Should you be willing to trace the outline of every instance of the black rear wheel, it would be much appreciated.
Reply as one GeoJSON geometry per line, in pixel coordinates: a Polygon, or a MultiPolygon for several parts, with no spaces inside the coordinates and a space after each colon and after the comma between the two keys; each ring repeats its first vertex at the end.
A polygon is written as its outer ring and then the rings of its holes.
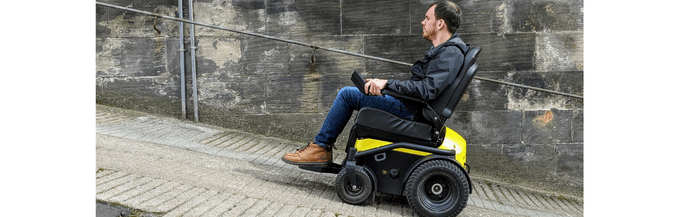
{"type": "Polygon", "coordinates": [[[361,166],[357,166],[355,171],[356,179],[357,184],[354,186],[350,184],[349,177],[347,173],[347,168],[343,168],[337,176],[335,184],[335,190],[339,198],[345,202],[352,204],[365,204],[368,200],[370,196],[373,192],[373,183],[369,175],[365,172],[361,166]]]}
{"type": "Polygon", "coordinates": [[[424,163],[415,169],[408,180],[405,189],[406,197],[412,208],[422,216],[456,216],[465,208],[469,195],[469,187],[466,176],[459,168],[449,161],[441,160],[433,160],[424,163]]]}

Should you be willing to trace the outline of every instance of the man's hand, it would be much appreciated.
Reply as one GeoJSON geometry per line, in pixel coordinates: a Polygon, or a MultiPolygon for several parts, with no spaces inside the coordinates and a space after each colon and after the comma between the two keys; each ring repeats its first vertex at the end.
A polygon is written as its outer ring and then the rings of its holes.
{"type": "Polygon", "coordinates": [[[382,96],[381,91],[385,86],[387,82],[387,80],[379,79],[365,79],[366,82],[365,87],[365,91],[369,94],[378,96],[382,96]]]}

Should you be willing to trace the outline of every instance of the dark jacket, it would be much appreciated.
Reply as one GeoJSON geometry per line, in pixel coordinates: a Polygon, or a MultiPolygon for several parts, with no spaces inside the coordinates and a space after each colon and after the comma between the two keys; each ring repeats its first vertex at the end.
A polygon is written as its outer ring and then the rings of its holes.
{"type": "Polygon", "coordinates": [[[411,72],[413,75],[410,80],[403,81],[395,80],[389,80],[386,84],[385,88],[389,89],[403,95],[409,96],[428,101],[433,99],[449,85],[453,82],[463,64],[464,54],[460,49],[461,48],[465,51],[468,49],[466,45],[456,32],[449,40],[436,47],[432,47],[425,55],[424,59],[419,60],[412,65],[411,72]],[[456,45],[460,45],[459,49],[456,45]]]}

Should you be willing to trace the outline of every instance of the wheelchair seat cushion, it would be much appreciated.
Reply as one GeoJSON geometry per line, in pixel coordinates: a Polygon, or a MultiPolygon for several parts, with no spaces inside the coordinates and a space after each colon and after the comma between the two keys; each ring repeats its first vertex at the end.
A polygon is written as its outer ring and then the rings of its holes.
{"type": "Polygon", "coordinates": [[[388,112],[373,108],[364,108],[359,111],[355,124],[362,126],[409,137],[421,140],[428,141],[432,141],[432,127],[428,124],[403,119],[388,112]]]}

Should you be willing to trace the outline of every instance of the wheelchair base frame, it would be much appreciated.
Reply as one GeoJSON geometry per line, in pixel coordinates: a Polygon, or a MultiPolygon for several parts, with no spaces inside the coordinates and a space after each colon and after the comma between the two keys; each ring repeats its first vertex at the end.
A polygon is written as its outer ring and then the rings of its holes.
{"type": "MultiPolygon", "coordinates": [[[[356,137],[356,126],[354,126],[346,148],[347,157],[344,161],[342,165],[332,162],[324,166],[320,166],[298,165],[300,169],[323,173],[339,174],[342,169],[347,168],[347,175],[351,177],[355,176],[354,172],[357,167],[362,167],[373,179],[375,191],[398,195],[402,195],[402,190],[407,179],[415,168],[427,161],[437,159],[442,159],[451,162],[462,170],[467,179],[470,186],[472,182],[468,174],[470,168],[466,162],[466,143],[462,137],[451,129],[446,127],[446,140],[437,148],[421,145],[403,142],[392,143],[375,139],[369,139],[365,138],[361,139],[356,137]]],[[[351,184],[354,184],[355,178],[350,178],[351,184]]]]}

